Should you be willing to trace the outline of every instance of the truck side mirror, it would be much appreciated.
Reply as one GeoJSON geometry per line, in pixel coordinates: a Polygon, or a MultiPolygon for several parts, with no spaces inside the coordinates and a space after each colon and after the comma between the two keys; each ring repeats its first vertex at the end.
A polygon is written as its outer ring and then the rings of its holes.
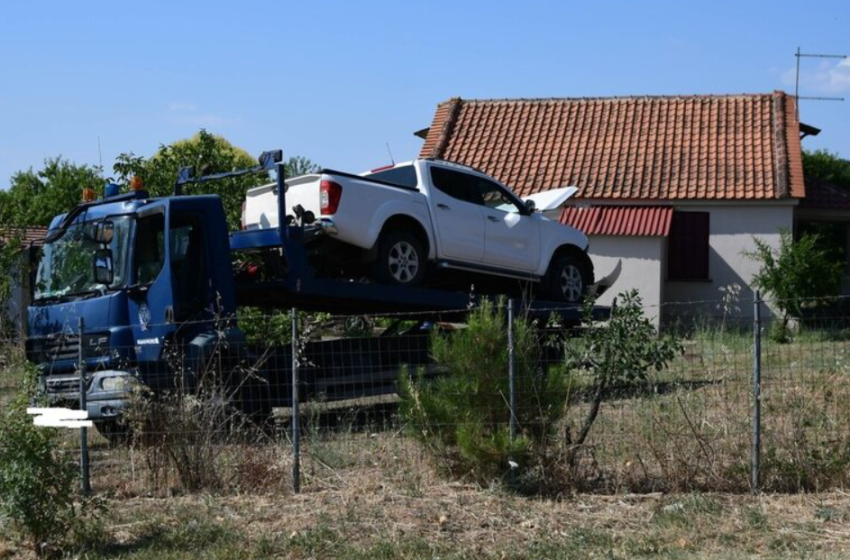
{"type": "Polygon", "coordinates": [[[527,209],[530,213],[532,213],[536,211],[536,204],[534,200],[530,199],[526,200],[525,201],[525,205],[527,209]]]}
{"type": "Polygon", "coordinates": [[[274,150],[272,151],[266,151],[262,153],[258,159],[260,166],[265,170],[272,170],[275,164],[281,162],[283,158],[282,150],[274,150]]]}
{"type": "Polygon", "coordinates": [[[93,260],[94,278],[96,283],[108,286],[113,283],[114,279],[113,257],[111,249],[99,249],[94,252],[93,260]]]}
{"type": "Polygon", "coordinates": [[[102,244],[110,244],[114,235],[114,222],[106,220],[100,222],[95,225],[94,237],[96,242],[102,244]]]}

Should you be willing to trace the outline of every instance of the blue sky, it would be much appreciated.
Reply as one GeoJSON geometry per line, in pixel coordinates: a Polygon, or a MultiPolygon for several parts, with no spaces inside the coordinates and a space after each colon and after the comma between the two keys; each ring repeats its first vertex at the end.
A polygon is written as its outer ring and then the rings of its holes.
{"type": "MultiPolygon", "coordinates": [[[[0,3],[0,188],[6,188],[14,171],[39,166],[45,157],[61,155],[79,163],[98,164],[98,136],[108,175],[115,156],[125,150],[149,156],[159,145],[192,135],[203,126],[255,154],[279,146],[289,155],[304,155],[325,166],[357,171],[387,163],[387,141],[397,160],[414,158],[422,142],[411,133],[429,124],[437,103],[448,98],[552,97],[793,91],[794,52],[798,45],[808,52],[849,53],[850,1],[745,1],[543,1],[315,2],[39,1],[0,3]]],[[[824,129],[819,138],[805,139],[804,148],[826,148],[850,158],[850,99],[846,103],[803,101],[801,120],[824,129]]],[[[850,95],[850,62],[805,60],[800,95],[850,95]]]]}

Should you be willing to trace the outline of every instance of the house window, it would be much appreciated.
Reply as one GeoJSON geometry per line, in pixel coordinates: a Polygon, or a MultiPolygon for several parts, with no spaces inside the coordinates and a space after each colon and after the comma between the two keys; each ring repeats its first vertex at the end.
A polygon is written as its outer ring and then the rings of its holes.
{"type": "Polygon", "coordinates": [[[684,212],[674,211],[668,241],[668,280],[709,280],[709,212],[684,212]]]}

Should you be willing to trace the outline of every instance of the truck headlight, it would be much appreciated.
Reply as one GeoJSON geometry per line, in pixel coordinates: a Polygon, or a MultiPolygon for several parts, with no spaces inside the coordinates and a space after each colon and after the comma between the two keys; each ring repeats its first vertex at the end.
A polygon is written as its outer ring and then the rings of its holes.
{"type": "Polygon", "coordinates": [[[101,380],[101,387],[104,392],[128,392],[132,389],[133,383],[133,379],[127,376],[112,376],[110,377],[106,377],[101,380]]]}

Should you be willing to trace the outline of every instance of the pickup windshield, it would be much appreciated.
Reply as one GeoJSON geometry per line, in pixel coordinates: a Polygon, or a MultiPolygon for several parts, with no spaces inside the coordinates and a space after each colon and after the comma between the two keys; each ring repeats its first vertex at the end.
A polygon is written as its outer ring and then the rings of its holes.
{"type": "Polygon", "coordinates": [[[46,299],[79,296],[100,292],[105,288],[116,288],[125,284],[127,251],[132,220],[128,215],[110,218],[114,225],[114,234],[110,247],[113,253],[114,267],[114,281],[109,287],[94,282],[93,253],[102,246],[94,240],[94,230],[97,222],[83,222],[70,226],[63,236],[44,245],[42,257],[37,271],[34,295],[36,301],[46,299]]]}

